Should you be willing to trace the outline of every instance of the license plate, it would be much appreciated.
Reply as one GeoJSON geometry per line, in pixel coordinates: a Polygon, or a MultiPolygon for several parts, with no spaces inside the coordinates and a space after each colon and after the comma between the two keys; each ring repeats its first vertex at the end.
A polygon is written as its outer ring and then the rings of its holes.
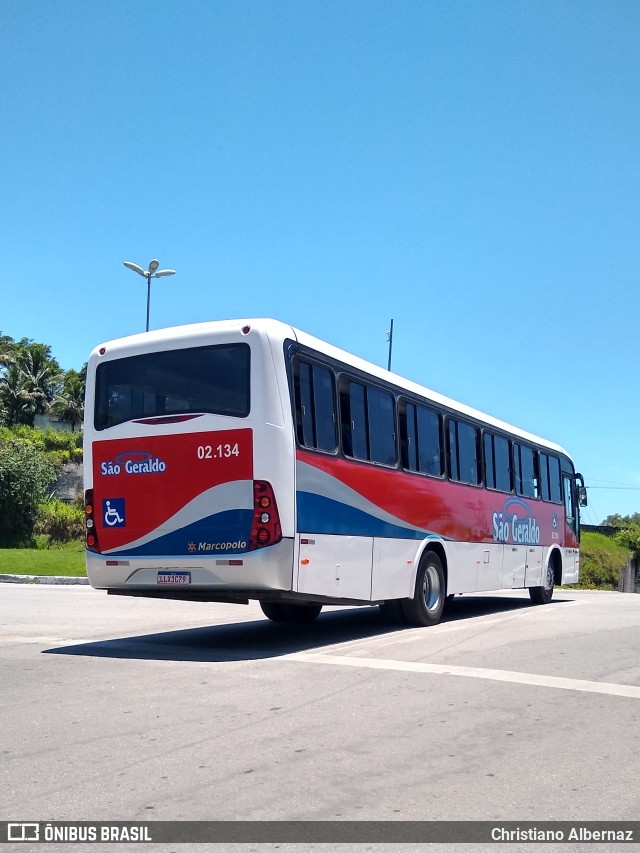
{"type": "Polygon", "coordinates": [[[173,571],[158,571],[157,578],[157,584],[187,585],[191,583],[191,572],[173,571]]]}

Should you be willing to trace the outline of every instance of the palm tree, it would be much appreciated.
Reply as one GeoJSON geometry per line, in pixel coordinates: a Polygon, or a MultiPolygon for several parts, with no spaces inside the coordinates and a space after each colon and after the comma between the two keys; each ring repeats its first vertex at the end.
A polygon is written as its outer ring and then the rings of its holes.
{"type": "Polygon", "coordinates": [[[0,403],[3,419],[9,427],[19,423],[32,423],[34,414],[33,402],[29,393],[25,388],[22,374],[20,368],[15,363],[3,367],[3,373],[0,377],[0,403]]]}
{"type": "Polygon", "coordinates": [[[62,389],[50,405],[50,411],[62,420],[71,423],[72,432],[75,432],[75,428],[82,423],[84,414],[84,405],[85,383],[81,374],[74,370],[69,370],[65,375],[62,389]]]}
{"type": "Polygon", "coordinates": [[[5,369],[15,361],[15,353],[16,345],[14,340],[9,336],[0,333],[0,369],[5,369]]]}
{"type": "Polygon", "coordinates": [[[23,386],[29,396],[30,406],[34,414],[44,414],[59,390],[63,374],[57,361],[50,356],[50,347],[42,344],[31,343],[18,353],[17,360],[17,365],[22,375],[23,386]]]}
{"type": "Polygon", "coordinates": [[[5,335],[0,335],[0,418],[10,426],[16,424],[33,424],[35,414],[41,414],[45,412],[59,389],[62,375],[58,362],[50,356],[50,347],[24,339],[18,342],[5,335]]]}

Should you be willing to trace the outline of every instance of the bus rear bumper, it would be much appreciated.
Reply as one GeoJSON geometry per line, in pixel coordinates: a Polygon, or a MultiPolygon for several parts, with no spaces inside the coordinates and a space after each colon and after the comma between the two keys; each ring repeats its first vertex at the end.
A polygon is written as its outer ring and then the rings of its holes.
{"type": "Polygon", "coordinates": [[[86,551],[87,573],[91,584],[95,589],[148,591],[173,590],[176,594],[203,593],[209,591],[224,594],[225,590],[269,590],[288,591],[292,590],[294,539],[284,539],[275,545],[254,551],[226,556],[214,555],[175,556],[118,558],[86,551]]]}

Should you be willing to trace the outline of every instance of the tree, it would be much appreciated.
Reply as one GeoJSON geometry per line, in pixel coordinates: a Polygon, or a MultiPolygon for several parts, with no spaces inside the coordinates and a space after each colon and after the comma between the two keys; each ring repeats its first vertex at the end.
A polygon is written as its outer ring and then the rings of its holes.
{"type": "Polygon", "coordinates": [[[0,442],[0,541],[4,544],[18,544],[26,542],[31,538],[40,502],[44,500],[55,479],[56,473],[54,464],[40,451],[33,444],[18,438],[0,442]]]}
{"type": "Polygon", "coordinates": [[[20,369],[25,390],[30,399],[30,404],[34,414],[44,414],[54,398],[60,386],[63,374],[57,361],[50,356],[50,347],[43,344],[31,343],[19,352],[17,359],[17,365],[20,369]]]}
{"type": "Polygon", "coordinates": [[[609,515],[603,520],[602,525],[604,526],[619,527],[617,528],[627,527],[631,525],[640,525],[640,513],[635,513],[631,515],[622,516],[618,514],[609,515]]]}
{"type": "Polygon", "coordinates": [[[58,363],[51,355],[50,346],[25,339],[17,342],[5,335],[0,335],[0,410],[4,423],[11,425],[19,423],[33,424],[35,414],[44,413],[59,390],[62,377],[62,372],[58,363]]]}
{"type": "Polygon", "coordinates": [[[22,374],[18,366],[14,363],[5,367],[3,373],[0,377],[0,405],[3,415],[3,422],[10,427],[19,423],[28,423],[33,420],[32,408],[30,395],[25,388],[22,374]]]}
{"type": "Polygon", "coordinates": [[[628,548],[637,555],[640,554],[640,524],[633,524],[628,527],[622,529],[617,532],[615,539],[622,545],[628,548]]]}
{"type": "Polygon", "coordinates": [[[84,414],[84,402],[86,375],[86,370],[83,378],[82,374],[74,370],[68,370],[64,377],[62,389],[50,405],[50,411],[62,420],[71,424],[72,432],[82,423],[84,414]]]}
{"type": "Polygon", "coordinates": [[[0,368],[7,367],[15,363],[19,352],[28,346],[33,343],[30,339],[24,338],[17,342],[11,337],[0,332],[0,368]]]}
{"type": "Polygon", "coordinates": [[[640,554],[640,513],[635,513],[631,515],[622,516],[618,514],[610,515],[603,521],[603,525],[618,528],[614,538],[622,546],[627,548],[636,554],[640,554]]]}
{"type": "Polygon", "coordinates": [[[15,343],[11,337],[0,333],[0,366],[3,366],[11,361],[10,354],[15,343]]]}

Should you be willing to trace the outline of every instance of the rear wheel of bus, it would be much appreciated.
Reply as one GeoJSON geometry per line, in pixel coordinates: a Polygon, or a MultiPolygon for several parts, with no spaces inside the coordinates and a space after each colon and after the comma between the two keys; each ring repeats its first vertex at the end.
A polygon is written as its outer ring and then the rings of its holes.
{"type": "Polygon", "coordinates": [[[406,620],[409,624],[422,627],[436,625],[441,619],[446,598],[446,587],[444,570],[439,556],[434,551],[429,551],[423,557],[417,571],[414,598],[402,600],[402,609],[406,620]]]}
{"type": "Polygon", "coordinates": [[[529,594],[532,601],[537,604],[548,604],[552,599],[554,588],[555,579],[554,574],[554,565],[550,559],[546,572],[545,582],[543,586],[529,588],[529,594]]]}
{"type": "Polygon", "coordinates": [[[280,623],[309,623],[315,620],[322,610],[322,605],[288,603],[268,601],[260,601],[260,606],[265,616],[272,621],[280,623]]]}

